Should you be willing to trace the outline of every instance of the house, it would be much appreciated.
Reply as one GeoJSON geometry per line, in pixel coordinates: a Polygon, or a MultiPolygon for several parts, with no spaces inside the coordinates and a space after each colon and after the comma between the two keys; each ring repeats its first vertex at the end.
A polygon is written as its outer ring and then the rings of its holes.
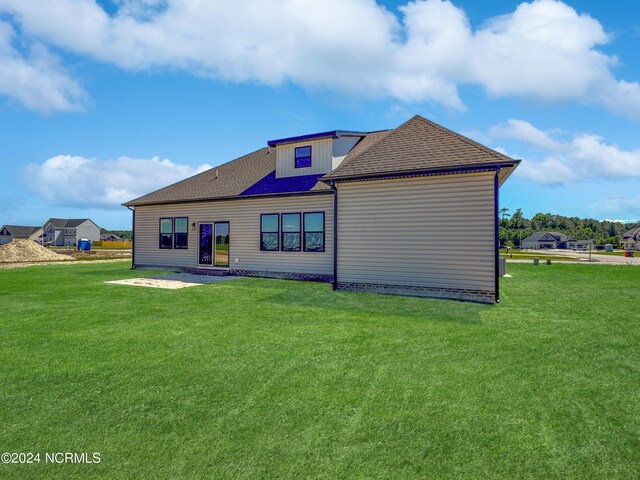
{"type": "Polygon", "coordinates": [[[43,239],[44,243],[59,246],[76,246],[79,239],[87,239],[92,242],[100,240],[100,229],[94,222],[89,219],[69,219],[51,218],[44,224],[44,235],[43,239]]]}
{"type": "Polygon", "coordinates": [[[100,240],[103,241],[124,241],[124,239],[112,233],[108,233],[104,234],[100,234],[100,240]]]}
{"type": "Polygon", "coordinates": [[[3,225],[0,229],[0,245],[8,243],[15,239],[29,239],[35,241],[40,241],[40,237],[43,232],[42,227],[36,226],[3,225]]]}
{"type": "Polygon", "coordinates": [[[630,230],[624,233],[621,239],[621,243],[624,250],[638,250],[640,246],[640,226],[630,230]]]}
{"type": "Polygon", "coordinates": [[[519,162],[417,115],[395,129],[375,132],[332,131],[268,141],[266,147],[187,179],[125,203],[133,212],[134,239],[133,268],[164,267],[197,273],[246,275],[330,281],[335,289],[389,293],[468,300],[490,303],[499,301],[498,262],[498,187],[508,178],[519,162]],[[464,238],[463,249],[451,248],[450,238],[464,238]]]}
{"type": "Polygon", "coordinates": [[[568,249],[581,250],[588,249],[589,247],[593,248],[594,242],[593,240],[577,240],[572,236],[556,232],[537,232],[522,240],[521,244],[522,248],[533,249],[568,249]]]}

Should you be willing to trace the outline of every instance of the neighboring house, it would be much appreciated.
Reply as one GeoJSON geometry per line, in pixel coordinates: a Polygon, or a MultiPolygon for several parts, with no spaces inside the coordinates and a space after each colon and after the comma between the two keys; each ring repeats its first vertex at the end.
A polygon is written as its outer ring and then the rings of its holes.
{"type": "Polygon", "coordinates": [[[621,242],[623,249],[628,250],[640,250],[640,227],[636,228],[632,229],[623,234],[620,244],[621,242]]]}
{"type": "Polygon", "coordinates": [[[50,244],[58,246],[76,246],[79,239],[87,239],[92,242],[100,240],[100,229],[94,222],[89,219],[69,219],[51,218],[44,224],[44,235],[43,240],[45,244],[50,244]]]}
{"type": "Polygon", "coordinates": [[[572,236],[556,232],[537,232],[522,240],[521,244],[522,248],[531,249],[573,249],[577,250],[588,249],[590,245],[593,249],[594,241],[592,240],[577,240],[572,236]]]}
{"type": "Polygon", "coordinates": [[[40,236],[43,232],[42,227],[36,226],[26,226],[4,225],[0,229],[0,244],[5,244],[10,242],[14,239],[27,239],[40,242],[40,236]]]}
{"type": "Polygon", "coordinates": [[[100,240],[103,241],[124,241],[124,239],[114,234],[110,233],[105,233],[107,234],[101,234],[100,236],[100,240]]]}
{"type": "Polygon", "coordinates": [[[247,275],[331,281],[334,289],[368,291],[491,302],[499,301],[498,264],[498,188],[520,163],[417,115],[394,130],[371,132],[333,131],[269,141],[267,147],[124,204],[133,210],[134,239],[133,268],[168,267],[199,273],[247,275]],[[464,252],[451,247],[450,238],[464,238],[464,252]]]}
{"type": "Polygon", "coordinates": [[[594,240],[573,240],[568,242],[568,247],[569,249],[578,250],[585,250],[594,249],[595,244],[594,240]]]}

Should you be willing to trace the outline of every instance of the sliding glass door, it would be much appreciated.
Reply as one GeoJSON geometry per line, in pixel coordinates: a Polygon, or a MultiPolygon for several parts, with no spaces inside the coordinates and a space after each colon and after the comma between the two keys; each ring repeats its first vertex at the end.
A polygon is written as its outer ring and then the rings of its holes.
{"type": "Polygon", "coordinates": [[[199,243],[198,264],[203,265],[222,267],[229,267],[229,222],[217,222],[215,223],[201,223],[199,227],[199,243]]]}
{"type": "Polygon", "coordinates": [[[215,223],[215,248],[214,265],[220,267],[229,267],[229,222],[221,222],[219,223],[215,223]]]}

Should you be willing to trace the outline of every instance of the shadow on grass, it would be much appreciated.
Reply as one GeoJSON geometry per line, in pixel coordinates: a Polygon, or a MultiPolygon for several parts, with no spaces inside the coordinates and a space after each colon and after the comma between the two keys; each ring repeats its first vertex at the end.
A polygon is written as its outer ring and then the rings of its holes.
{"type": "MultiPolygon", "coordinates": [[[[321,318],[324,312],[352,315],[367,314],[372,318],[386,317],[390,321],[405,319],[446,322],[475,325],[482,325],[481,316],[495,307],[491,305],[460,301],[371,293],[340,291],[333,291],[331,285],[318,282],[304,282],[292,280],[275,280],[259,286],[260,288],[279,291],[266,296],[262,301],[283,307],[291,306],[318,311],[313,313],[321,318]]],[[[251,288],[251,285],[244,284],[244,288],[251,288]]]]}

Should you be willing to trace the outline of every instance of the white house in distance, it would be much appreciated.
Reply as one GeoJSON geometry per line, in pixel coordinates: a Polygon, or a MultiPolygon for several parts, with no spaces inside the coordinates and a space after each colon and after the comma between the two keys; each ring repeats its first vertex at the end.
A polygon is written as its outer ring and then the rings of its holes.
{"type": "Polygon", "coordinates": [[[331,131],[269,141],[266,147],[177,183],[125,203],[133,212],[134,239],[133,268],[160,267],[217,275],[245,275],[330,281],[334,289],[366,291],[469,300],[490,303],[499,301],[498,250],[498,188],[514,170],[519,162],[417,115],[395,129],[375,132],[331,131]],[[450,247],[451,237],[466,238],[464,255],[450,247]]]}
{"type": "Polygon", "coordinates": [[[621,242],[623,249],[628,250],[638,250],[640,246],[640,226],[630,230],[624,233],[622,237],[621,242]]]}
{"type": "Polygon", "coordinates": [[[3,225],[0,229],[0,245],[8,243],[15,239],[27,239],[35,241],[40,241],[40,236],[42,235],[43,231],[42,227],[38,226],[27,226],[7,225],[3,225]]]}
{"type": "Polygon", "coordinates": [[[584,250],[594,246],[594,240],[576,240],[573,236],[564,234],[557,232],[537,232],[522,240],[521,244],[522,248],[529,249],[565,249],[584,250]]]}
{"type": "Polygon", "coordinates": [[[49,244],[57,246],[76,246],[79,239],[87,239],[92,242],[100,240],[100,229],[94,222],[89,219],[70,219],[50,218],[45,224],[43,228],[44,232],[43,240],[45,244],[49,244]]]}

